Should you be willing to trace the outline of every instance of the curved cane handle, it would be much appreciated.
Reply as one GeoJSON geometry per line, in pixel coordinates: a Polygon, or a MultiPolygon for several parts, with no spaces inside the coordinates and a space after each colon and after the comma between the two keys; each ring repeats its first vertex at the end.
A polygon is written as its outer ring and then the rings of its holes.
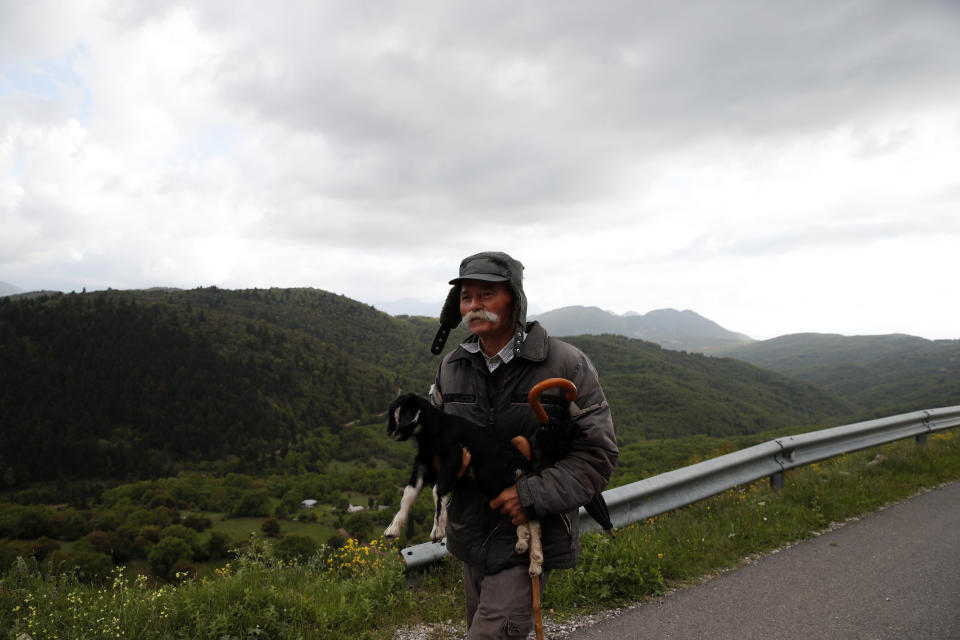
{"type": "Polygon", "coordinates": [[[539,397],[542,392],[550,388],[564,388],[567,392],[567,401],[572,402],[577,396],[577,387],[570,381],[563,378],[548,378],[536,384],[530,391],[528,395],[528,401],[537,417],[540,424],[547,424],[549,421],[549,417],[540,402],[539,397]]]}

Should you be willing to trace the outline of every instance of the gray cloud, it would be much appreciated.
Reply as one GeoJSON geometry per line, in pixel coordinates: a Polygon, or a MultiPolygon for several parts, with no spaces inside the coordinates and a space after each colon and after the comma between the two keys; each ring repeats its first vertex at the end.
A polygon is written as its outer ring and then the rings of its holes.
{"type": "Polygon", "coordinates": [[[885,240],[911,238],[916,239],[933,238],[945,235],[960,234],[960,221],[953,214],[934,217],[919,217],[915,219],[843,221],[834,222],[822,221],[810,224],[797,224],[786,229],[768,230],[761,228],[750,228],[746,234],[734,232],[697,236],[686,246],[670,255],[671,259],[690,261],[716,260],[721,257],[759,258],[801,253],[807,251],[836,250],[840,251],[850,247],[861,247],[885,240]]]}
{"type": "Polygon", "coordinates": [[[109,281],[111,265],[131,283],[171,275],[165,284],[232,284],[309,283],[335,290],[376,292],[384,262],[396,265],[381,281],[432,279],[467,252],[501,246],[517,252],[536,270],[560,273],[571,251],[615,275],[601,278],[577,264],[580,303],[612,307],[606,283],[635,288],[622,274],[664,274],[681,261],[710,263],[662,286],[677,292],[713,272],[736,273],[726,260],[845,250],[889,238],[930,239],[956,233],[956,182],[941,167],[956,160],[956,106],[960,101],[960,10],[954,2],[867,0],[757,2],[704,0],[667,5],[656,2],[421,2],[264,2],[224,0],[180,5],[143,2],[108,3],[98,10],[47,3],[6,3],[0,10],[0,262],[5,282],[20,274],[86,273],[96,282],[109,281]],[[31,94],[17,84],[25,71],[42,74],[55,68],[47,93],[31,94]],[[379,261],[363,270],[337,264],[355,262],[379,261]],[[800,206],[789,201],[813,192],[800,206]]]}
{"type": "Polygon", "coordinates": [[[956,30],[960,16],[950,3],[845,2],[824,4],[713,2],[687,3],[666,11],[658,4],[553,2],[547,3],[456,5],[441,2],[415,12],[395,3],[333,8],[313,3],[238,23],[247,11],[208,11],[205,24],[230,44],[218,68],[224,100],[243,114],[321,139],[337,171],[319,170],[310,178],[314,187],[341,199],[420,204],[425,197],[458,210],[479,210],[507,221],[519,211],[546,218],[566,206],[616,191],[635,177],[629,165],[655,162],[656,155],[716,136],[773,138],[844,124],[926,100],[956,97],[960,84],[956,30]]]}

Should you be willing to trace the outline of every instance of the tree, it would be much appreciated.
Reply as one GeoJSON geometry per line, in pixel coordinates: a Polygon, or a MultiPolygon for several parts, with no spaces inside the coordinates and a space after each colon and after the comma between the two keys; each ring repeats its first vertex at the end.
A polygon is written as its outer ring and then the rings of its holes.
{"type": "Polygon", "coordinates": [[[241,495],[239,499],[230,510],[231,517],[264,517],[270,515],[270,503],[268,494],[264,491],[246,491],[241,495]]]}
{"type": "Polygon", "coordinates": [[[188,543],[180,538],[171,536],[161,539],[150,551],[147,557],[149,563],[154,574],[161,577],[165,577],[171,568],[178,560],[191,561],[193,557],[192,549],[188,543]]]}
{"type": "Polygon", "coordinates": [[[283,533],[279,521],[275,518],[272,517],[265,519],[261,526],[262,532],[269,537],[276,538],[282,537],[283,533]]]}
{"type": "Polygon", "coordinates": [[[229,552],[230,540],[229,536],[219,531],[212,531],[204,546],[204,551],[209,559],[215,560],[227,557],[229,552]]]}
{"type": "Polygon", "coordinates": [[[113,554],[113,548],[112,541],[109,534],[107,532],[100,530],[96,530],[86,535],[83,540],[94,550],[97,552],[112,556],[113,554]]]}
{"type": "Polygon", "coordinates": [[[208,528],[212,525],[210,518],[199,514],[192,513],[188,515],[182,520],[182,524],[198,532],[201,532],[208,528]]]}
{"type": "Polygon", "coordinates": [[[31,552],[38,561],[42,561],[47,558],[50,554],[60,549],[61,545],[56,541],[46,537],[42,537],[32,542],[30,545],[31,552]]]}
{"type": "Polygon", "coordinates": [[[82,551],[71,553],[60,550],[56,550],[49,556],[53,565],[67,571],[73,570],[78,578],[85,582],[101,583],[107,579],[113,569],[113,563],[111,557],[102,553],[91,551],[82,551]]]}

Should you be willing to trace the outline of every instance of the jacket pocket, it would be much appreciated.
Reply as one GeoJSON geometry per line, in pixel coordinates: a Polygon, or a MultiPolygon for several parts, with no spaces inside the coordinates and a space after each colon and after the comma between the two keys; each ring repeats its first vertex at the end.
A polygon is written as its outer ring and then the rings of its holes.
{"type": "Polygon", "coordinates": [[[579,531],[574,518],[568,513],[560,513],[541,520],[544,561],[544,567],[548,569],[560,569],[572,567],[576,562],[579,549],[579,531]]]}

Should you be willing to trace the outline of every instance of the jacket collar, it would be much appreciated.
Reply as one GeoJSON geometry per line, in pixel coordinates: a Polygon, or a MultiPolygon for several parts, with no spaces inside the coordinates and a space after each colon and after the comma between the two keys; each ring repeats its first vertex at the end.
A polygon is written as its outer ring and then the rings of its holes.
{"type": "MultiPolygon", "coordinates": [[[[535,362],[541,362],[546,359],[548,351],[548,335],[545,329],[536,320],[527,324],[526,329],[527,335],[521,346],[518,357],[535,362]]],[[[462,359],[469,359],[472,355],[459,345],[458,347],[451,355],[451,362],[462,359]]],[[[479,339],[475,336],[471,335],[466,342],[475,342],[479,339]]]]}

